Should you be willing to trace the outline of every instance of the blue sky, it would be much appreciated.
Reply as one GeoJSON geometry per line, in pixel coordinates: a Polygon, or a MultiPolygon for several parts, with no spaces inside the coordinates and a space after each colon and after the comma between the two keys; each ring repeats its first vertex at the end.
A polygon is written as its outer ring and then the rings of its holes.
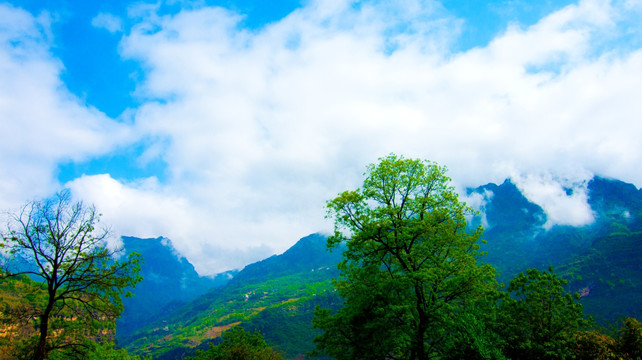
{"type": "MultiPolygon", "coordinates": [[[[586,202],[586,182],[596,174],[642,185],[639,94],[642,90],[642,2],[638,0],[530,1],[353,1],[343,0],[275,1],[48,1],[24,0],[0,2],[0,123],[4,129],[0,152],[0,207],[10,210],[30,199],[48,196],[62,187],[70,187],[78,197],[95,204],[117,234],[145,237],[168,236],[203,274],[231,269],[286,249],[303,235],[332,228],[324,217],[323,202],[343,190],[358,186],[365,166],[390,152],[437,161],[447,166],[458,189],[511,178],[530,199],[544,207],[552,224],[580,225],[592,222],[592,213],[586,202]]],[[[479,206],[485,199],[472,198],[466,200],[479,206]]]]}

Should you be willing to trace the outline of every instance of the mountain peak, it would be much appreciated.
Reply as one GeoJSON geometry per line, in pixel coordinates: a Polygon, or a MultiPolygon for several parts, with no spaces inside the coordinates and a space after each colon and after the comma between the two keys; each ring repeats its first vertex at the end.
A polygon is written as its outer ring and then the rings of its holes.
{"type": "Polygon", "coordinates": [[[480,209],[485,212],[486,219],[490,228],[497,226],[510,227],[518,227],[527,229],[542,226],[546,221],[546,215],[544,211],[540,206],[529,201],[511,180],[507,179],[500,185],[491,183],[469,190],[469,193],[478,193],[487,198],[483,209],[480,209]]]}
{"type": "Polygon", "coordinates": [[[232,279],[232,282],[247,281],[259,281],[270,277],[281,276],[312,271],[322,267],[331,267],[334,269],[341,258],[341,253],[337,251],[331,252],[327,251],[326,243],[327,237],[319,233],[309,235],[301,239],[290,248],[280,255],[274,255],[264,260],[248,265],[232,279]]]}
{"type": "Polygon", "coordinates": [[[141,254],[143,261],[140,274],[144,279],[132,291],[136,296],[123,299],[125,310],[122,317],[117,321],[118,331],[121,336],[127,335],[154,318],[158,311],[172,302],[187,302],[215,287],[223,285],[229,281],[227,274],[221,274],[215,278],[199,276],[194,267],[187,259],[179,254],[173,246],[170,239],[162,237],[154,238],[140,238],[124,236],[122,238],[126,255],[135,252],[141,254]]]}

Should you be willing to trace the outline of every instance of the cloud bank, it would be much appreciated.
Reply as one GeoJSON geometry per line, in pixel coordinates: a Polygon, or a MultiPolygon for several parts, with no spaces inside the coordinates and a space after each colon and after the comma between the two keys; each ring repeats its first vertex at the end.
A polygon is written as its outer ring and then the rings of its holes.
{"type": "MultiPolygon", "coordinates": [[[[365,165],[390,152],[437,161],[449,167],[449,173],[460,189],[511,177],[529,199],[546,209],[549,227],[555,224],[583,225],[593,220],[586,203],[585,183],[594,173],[642,185],[642,150],[639,94],[642,90],[642,54],[638,21],[642,7],[635,1],[586,0],[557,11],[529,27],[511,24],[488,44],[462,52],[452,52],[464,20],[453,17],[438,2],[409,1],[396,5],[381,1],[316,0],[275,23],[256,29],[243,28],[243,15],[219,7],[198,7],[163,16],[154,5],[130,8],[131,27],[125,31],[119,47],[123,58],[140,63],[145,75],[135,91],[143,105],[130,111],[131,123],[110,120],[65,92],[58,76],[62,66],[48,54],[46,37],[38,18],[6,6],[1,9],[22,14],[25,23],[3,25],[2,34],[14,32],[39,51],[24,51],[19,60],[11,41],[2,42],[1,74],[13,74],[14,80],[2,80],[2,99],[15,93],[4,86],[10,82],[31,87],[0,105],[4,126],[43,127],[36,146],[23,145],[2,155],[3,159],[16,158],[1,172],[22,165],[25,179],[37,179],[42,190],[54,187],[51,174],[58,161],[82,159],[109,151],[131,138],[145,138],[153,144],[137,161],[162,160],[166,165],[166,181],[153,178],[119,182],[107,174],[80,177],[67,184],[80,196],[94,202],[118,233],[137,236],[167,236],[201,273],[221,272],[285,249],[307,233],[331,229],[323,208],[326,200],[360,184],[365,165]],[[37,91],[47,100],[28,111],[37,91]],[[34,71],[17,71],[18,67],[31,66],[34,71]]],[[[12,131],[26,137],[31,133],[23,127],[12,131]]],[[[30,193],[25,189],[16,189],[16,194],[30,193]]]]}

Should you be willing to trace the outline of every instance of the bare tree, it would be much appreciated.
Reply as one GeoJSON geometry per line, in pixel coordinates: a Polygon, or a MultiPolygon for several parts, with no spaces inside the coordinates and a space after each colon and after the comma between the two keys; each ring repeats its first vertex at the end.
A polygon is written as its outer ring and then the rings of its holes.
{"type": "Polygon", "coordinates": [[[42,302],[35,305],[37,312],[36,324],[37,334],[33,352],[33,359],[45,359],[52,350],[59,350],[71,354],[82,354],[88,339],[94,339],[108,332],[123,309],[120,295],[129,294],[125,289],[139,282],[140,260],[136,253],[121,261],[116,260],[114,250],[109,249],[106,242],[110,233],[106,228],[98,229],[99,216],[93,206],[86,206],[81,202],[72,202],[70,191],[66,190],[47,200],[29,202],[18,212],[10,215],[10,219],[0,245],[5,249],[6,258],[2,267],[1,277],[6,278],[26,274],[34,280],[41,280],[44,294],[42,302]]]}

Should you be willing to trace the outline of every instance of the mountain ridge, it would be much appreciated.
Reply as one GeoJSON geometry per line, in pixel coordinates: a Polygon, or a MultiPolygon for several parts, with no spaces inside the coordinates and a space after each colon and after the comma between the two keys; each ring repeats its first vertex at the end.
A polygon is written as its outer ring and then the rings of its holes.
{"type": "Polygon", "coordinates": [[[200,276],[190,262],[179,254],[168,239],[163,237],[145,239],[127,236],[122,236],[123,244],[126,255],[136,252],[144,255],[140,274],[144,280],[131,290],[136,296],[123,299],[124,312],[117,321],[117,332],[121,337],[129,335],[155,318],[158,313],[171,311],[180,304],[188,302],[203,294],[209,289],[224,286],[236,272],[225,272],[212,277],[200,276]]]}

